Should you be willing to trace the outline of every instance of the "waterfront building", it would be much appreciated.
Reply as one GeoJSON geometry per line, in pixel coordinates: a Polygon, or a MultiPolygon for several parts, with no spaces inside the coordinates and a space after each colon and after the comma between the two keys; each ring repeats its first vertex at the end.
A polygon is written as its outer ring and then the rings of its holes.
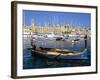
{"type": "Polygon", "coordinates": [[[72,28],[73,27],[68,24],[64,25],[52,25],[40,26],[36,26],[33,24],[31,25],[32,29],[32,32],[35,33],[46,33],[50,32],[57,33],[67,33],[71,32],[72,28]]]}
{"type": "Polygon", "coordinates": [[[90,35],[90,29],[86,29],[82,27],[78,26],[73,27],[73,26],[69,24],[61,25],[58,24],[54,25],[53,24],[51,25],[52,24],[46,25],[42,26],[44,25],[40,26],[36,26],[34,20],[32,20],[32,22],[30,26],[25,26],[23,27],[24,31],[23,29],[24,32],[22,33],[27,34],[29,35],[32,34],[36,33],[34,34],[43,33],[56,33],[54,34],[58,33],[71,34],[76,35],[74,34],[85,35],[83,34],[89,33],[90,35]]]}

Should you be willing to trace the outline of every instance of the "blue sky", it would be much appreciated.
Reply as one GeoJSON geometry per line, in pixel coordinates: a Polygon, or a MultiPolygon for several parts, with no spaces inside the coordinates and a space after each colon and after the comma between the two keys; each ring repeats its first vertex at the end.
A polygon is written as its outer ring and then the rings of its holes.
{"type": "Polygon", "coordinates": [[[23,24],[26,25],[31,25],[32,21],[33,18],[35,25],[40,26],[46,24],[60,24],[61,25],[70,24],[74,26],[78,26],[78,25],[86,28],[87,27],[91,27],[91,21],[90,23],[91,19],[91,14],[87,13],[81,13],[67,12],[58,12],[44,11],[39,11],[27,10],[23,10],[23,24]]]}

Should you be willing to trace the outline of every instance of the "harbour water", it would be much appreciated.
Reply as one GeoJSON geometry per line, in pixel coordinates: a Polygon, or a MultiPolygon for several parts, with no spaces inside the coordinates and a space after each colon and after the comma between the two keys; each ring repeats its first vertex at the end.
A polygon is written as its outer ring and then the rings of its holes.
{"type": "MultiPolygon", "coordinates": [[[[31,53],[31,38],[27,37],[29,38],[26,37],[26,39],[24,36],[23,41],[23,69],[29,69],[44,68],[50,68],[65,67],[69,67],[84,66],[90,66],[91,64],[90,60],[91,52],[90,37],[88,38],[87,43],[87,49],[88,59],[82,60],[53,60],[45,58],[41,58],[36,56],[32,56],[31,53]]],[[[43,40],[37,39],[36,42],[33,42],[38,46],[36,47],[41,47],[39,46],[49,48],[54,48],[67,49],[77,51],[82,51],[85,47],[84,39],[82,38],[80,38],[80,40],[76,42],[72,42],[70,39],[66,40],[62,41],[64,40],[59,41],[53,40],[49,40],[47,39],[43,40]]]]}

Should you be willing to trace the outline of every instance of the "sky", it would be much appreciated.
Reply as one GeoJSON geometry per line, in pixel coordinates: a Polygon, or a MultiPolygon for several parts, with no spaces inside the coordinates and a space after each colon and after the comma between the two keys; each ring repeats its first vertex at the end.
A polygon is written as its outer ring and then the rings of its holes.
{"type": "Polygon", "coordinates": [[[70,24],[74,26],[80,26],[85,28],[88,27],[88,29],[91,25],[91,21],[90,23],[91,19],[91,14],[89,13],[82,13],[68,12],[59,12],[45,11],[41,11],[27,10],[23,10],[23,25],[25,25],[29,26],[33,23],[31,22],[34,22],[36,26],[42,26],[46,24],[47,25],[52,24],[56,24],[54,25],[58,24],[61,25],[70,24]]]}

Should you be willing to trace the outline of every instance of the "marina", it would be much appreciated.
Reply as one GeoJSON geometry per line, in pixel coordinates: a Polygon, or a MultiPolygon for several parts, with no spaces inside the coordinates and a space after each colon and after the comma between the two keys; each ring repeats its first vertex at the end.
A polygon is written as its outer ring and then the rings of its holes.
{"type": "MultiPolygon", "coordinates": [[[[59,40],[59,41],[53,38],[54,39],[44,39],[43,36],[40,40],[40,38],[36,38],[34,39],[30,37],[31,38],[27,37],[29,38],[24,37],[23,40],[24,38],[23,42],[24,40],[23,48],[24,46],[23,52],[24,52],[23,54],[24,58],[23,56],[24,63],[22,64],[24,64],[23,68],[26,69],[42,68],[55,67],[62,67],[67,66],[65,67],[78,66],[89,66],[90,64],[90,50],[91,52],[90,47],[90,37],[87,38],[87,50],[85,49],[86,45],[85,47],[85,42],[84,38],[80,38],[80,40],[72,42],[73,39],[76,39],[74,38],[72,38],[70,37],[65,40],[59,40]],[[42,56],[38,54],[33,53],[37,51],[35,50],[34,52],[33,49],[32,45],[36,45],[36,48],[39,49],[40,47],[45,48],[50,48],[48,49],[52,48],[52,49],[56,48],[57,51],[57,49],[62,50],[67,50],[76,52],[85,51],[85,54],[77,55],[76,54],[73,58],[73,56],[68,56],[67,54],[67,57],[61,56],[54,58],[56,56],[52,56],[50,59],[50,55],[46,57],[45,55],[45,58],[42,54],[42,56]]],[[[54,54],[54,51],[53,54],[57,56],[59,54],[54,54]]]]}

